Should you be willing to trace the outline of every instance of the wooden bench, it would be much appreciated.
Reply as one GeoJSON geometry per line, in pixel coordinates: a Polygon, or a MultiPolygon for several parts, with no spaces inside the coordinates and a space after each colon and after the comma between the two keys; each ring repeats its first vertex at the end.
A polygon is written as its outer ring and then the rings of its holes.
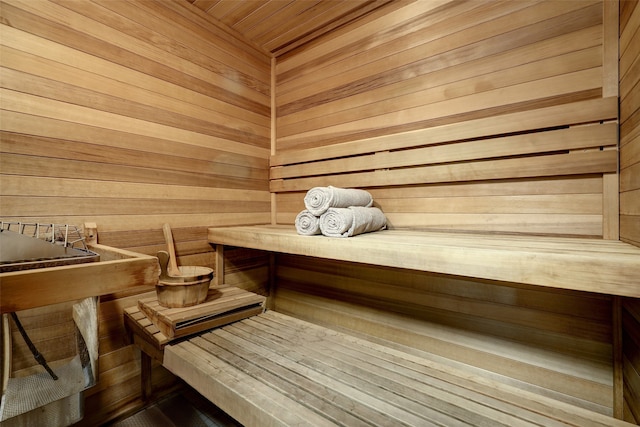
{"type": "Polygon", "coordinates": [[[220,245],[237,246],[276,252],[400,268],[539,286],[561,288],[640,298],[640,248],[620,241],[596,239],[446,232],[434,231],[386,230],[345,239],[328,238],[323,236],[302,236],[297,234],[293,226],[273,226],[268,225],[219,228],[209,228],[208,241],[220,245]]]}
{"type": "MultiPolygon", "coordinates": [[[[303,425],[475,425],[531,425],[620,426],[628,424],[613,418],[425,357],[398,346],[381,344],[271,311],[165,348],[164,365],[221,408],[244,424],[266,426],[303,425]]],[[[209,229],[209,239],[222,252],[222,245],[239,246],[285,253],[484,278],[609,293],[636,297],[640,296],[640,249],[622,242],[593,239],[544,238],[428,232],[386,231],[344,239],[297,235],[291,226],[252,226],[209,229]]]]}
{"type": "Polygon", "coordinates": [[[265,297],[231,286],[211,288],[204,302],[194,306],[171,308],[164,307],[159,304],[157,296],[149,297],[138,301],[136,306],[124,308],[124,322],[129,343],[136,345],[141,351],[141,392],[143,400],[147,400],[152,394],[152,383],[151,379],[152,365],[152,359],[162,363],[164,358],[164,349],[168,344],[209,329],[220,326],[255,315],[264,311],[265,297]]]}
{"type": "Polygon", "coordinates": [[[630,424],[593,412],[535,394],[386,346],[335,331],[268,310],[260,315],[208,332],[184,342],[165,347],[164,366],[181,378],[226,412],[246,426],[463,426],[621,426],[630,424]]]}
{"type": "MultiPolygon", "coordinates": [[[[291,255],[279,258],[287,268],[304,256],[311,261],[321,259],[468,279],[468,287],[480,282],[531,287],[545,291],[597,293],[602,296],[640,297],[640,248],[617,241],[617,99],[613,97],[521,111],[402,133],[280,151],[271,157],[270,189],[273,194],[276,223],[289,224],[209,228],[208,241],[216,246],[216,281],[224,283],[224,247],[239,247],[291,255]],[[292,221],[302,208],[302,196],[310,187],[326,185],[369,188],[390,221],[391,229],[345,239],[297,235],[292,221]],[[504,216],[482,215],[482,210],[468,214],[480,219],[458,224],[467,232],[438,231],[425,209],[431,209],[430,190],[440,185],[439,198],[468,186],[461,194],[473,195],[474,183],[504,186],[495,194],[521,201],[520,186],[544,188],[540,193],[559,203],[541,215],[503,205],[504,216]],[[574,194],[590,193],[586,209],[573,209],[574,194]],[[417,185],[421,190],[411,202],[419,206],[404,206],[400,199],[417,185]],[[504,219],[508,216],[529,218],[515,225],[504,219]]],[[[286,272],[272,274],[279,280],[274,293],[274,306],[289,315],[271,311],[165,348],[165,366],[245,425],[562,425],[626,425],[604,414],[611,410],[611,363],[598,353],[595,364],[590,356],[554,353],[505,338],[418,320],[403,312],[378,309],[403,303],[395,300],[367,309],[375,296],[335,301],[352,286],[351,282],[313,294],[322,279],[298,285],[287,282],[286,272]],[[454,358],[460,354],[479,355],[513,367],[509,373],[454,358]],[[408,335],[443,348],[408,347],[407,339],[394,341],[390,334],[403,331],[402,327],[417,329],[408,335]],[[585,386],[602,399],[547,384],[575,376],[574,388],[585,386]],[[521,367],[533,376],[543,373],[549,381],[536,383],[513,373],[521,367]],[[366,327],[374,317],[386,323],[370,335],[366,327]]],[[[607,342],[589,345],[604,353],[607,342]]],[[[300,280],[307,270],[303,265],[297,273],[300,280]]],[[[538,203],[535,190],[530,203],[538,203]]],[[[560,338],[550,331],[549,340],[560,338]]]]}

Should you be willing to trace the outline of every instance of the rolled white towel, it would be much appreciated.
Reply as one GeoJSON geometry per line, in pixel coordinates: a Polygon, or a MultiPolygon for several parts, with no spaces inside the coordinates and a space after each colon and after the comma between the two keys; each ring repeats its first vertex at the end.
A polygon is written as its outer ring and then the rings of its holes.
{"type": "Polygon", "coordinates": [[[298,234],[303,235],[314,235],[321,234],[319,223],[319,217],[314,215],[307,210],[302,210],[296,217],[295,222],[295,226],[298,234]]]}
{"type": "Polygon", "coordinates": [[[309,190],[305,196],[304,201],[306,209],[316,216],[320,216],[332,207],[339,208],[346,208],[352,206],[361,206],[370,207],[373,203],[373,197],[369,192],[359,189],[348,189],[329,186],[327,187],[315,187],[309,190]]]}
{"type": "Polygon", "coordinates": [[[386,218],[384,214],[380,209],[373,207],[363,207],[353,206],[346,208],[329,208],[320,218],[320,228],[323,235],[330,237],[348,237],[370,232],[378,231],[386,228],[386,218]]]}

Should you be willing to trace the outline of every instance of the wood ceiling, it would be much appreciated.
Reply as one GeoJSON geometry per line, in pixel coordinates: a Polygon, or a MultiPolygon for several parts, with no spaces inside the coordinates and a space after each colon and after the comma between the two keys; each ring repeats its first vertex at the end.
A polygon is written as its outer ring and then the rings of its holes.
{"type": "Polygon", "coordinates": [[[186,0],[205,12],[219,22],[239,33],[265,52],[277,57],[347,23],[355,20],[394,0],[186,0]]]}

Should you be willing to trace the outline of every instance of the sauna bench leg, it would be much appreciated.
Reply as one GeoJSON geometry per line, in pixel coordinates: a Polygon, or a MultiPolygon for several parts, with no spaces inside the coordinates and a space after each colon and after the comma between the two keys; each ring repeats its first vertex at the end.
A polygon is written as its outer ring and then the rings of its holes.
{"type": "Polygon", "coordinates": [[[152,359],[150,355],[141,350],[141,393],[142,399],[145,403],[150,399],[152,392],[152,359]]]}

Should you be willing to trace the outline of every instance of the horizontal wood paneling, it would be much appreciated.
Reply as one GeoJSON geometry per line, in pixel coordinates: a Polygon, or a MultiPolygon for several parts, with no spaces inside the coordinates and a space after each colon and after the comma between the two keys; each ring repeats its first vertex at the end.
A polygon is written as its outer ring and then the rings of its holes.
{"type": "Polygon", "coordinates": [[[375,194],[384,188],[385,197],[376,196],[376,204],[387,214],[391,227],[437,228],[544,234],[566,234],[617,238],[617,211],[610,208],[618,191],[610,179],[594,185],[601,175],[617,173],[616,108],[598,117],[568,118],[568,112],[586,114],[604,107],[603,88],[608,76],[603,70],[603,56],[617,40],[611,40],[603,23],[603,3],[586,1],[536,2],[423,2],[406,4],[382,16],[369,15],[368,20],[343,28],[276,60],[277,149],[271,159],[271,191],[277,193],[276,222],[291,223],[302,207],[303,192],[315,186],[363,187],[375,194]],[[612,119],[613,123],[595,128],[553,129],[555,127],[612,119]],[[483,184],[503,189],[490,197],[472,192],[483,184]],[[440,196],[405,196],[406,191],[440,192],[440,196]],[[564,190],[556,184],[565,182],[564,190]]]}
{"type": "Polygon", "coordinates": [[[640,8],[634,1],[621,1],[620,6],[620,153],[620,235],[621,239],[640,246],[640,58],[640,8]]]}
{"type": "MultiPolygon", "coordinates": [[[[271,190],[275,193],[276,223],[291,224],[304,207],[303,196],[311,186],[365,187],[388,218],[390,228],[430,228],[487,232],[585,236],[618,239],[618,225],[616,68],[610,52],[617,52],[617,19],[602,1],[501,1],[495,2],[415,2],[335,31],[276,60],[276,146],[271,161],[271,190]]],[[[480,281],[289,256],[278,256],[275,308],[280,311],[417,349],[479,374],[492,376],[529,390],[612,415],[613,409],[612,300],[605,296],[480,281]]],[[[635,181],[634,175],[622,174],[623,186],[635,181]]]]}
{"type": "MultiPolygon", "coordinates": [[[[373,188],[369,190],[374,198],[374,203],[383,210],[392,228],[461,228],[482,231],[506,232],[519,229],[532,233],[553,234],[600,235],[602,224],[601,200],[602,196],[602,178],[597,176],[586,177],[527,180],[511,180],[494,182],[447,184],[423,186],[404,186],[389,188],[373,188]]],[[[297,213],[304,209],[304,192],[278,193],[275,201],[278,207],[277,221],[282,224],[293,223],[297,213]]]]}
{"type": "Polygon", "coordinates": [[[368,25],[370,32],[365,34],[352,30],[359,43],[350,40],[348,33],[330,38],[325,44],[334,48],[323,63],[318,63],[315,47],[297,54],[297,61],[304,59],[313,63],[289,68],[285,59],[277,63],[278,149],[285,150],[324,145],[358,137],[386,134],[427,127],[429,121],[449,122],[496,114],[496,109],[508,105],[509,111],[526,108],[528,102],[545,103],[544,99],[568,96],[572,98],[597,97],[602,83],[600,74],[601,56],[596,49],[591,54],[591,64],[580,65],[580,60],[562,58],[568,48],[573,53],[599,45],[601,37],[575,37],[573,42],[556,45],[556,50],[537,48],[563,65],[576,68],[559,70],[554,78],[545,74],[544,67],[530,65],[531,72],[521,70],[522,58],[510,50],[532,45],[600,25],[602,20],[602,4],[583,2],[541,3],[513,2],[509,5],[488,3],[465,5],[450,5],[425,13],[421,19],[412,19],[411,32],[407,35],[396,29],[406,23],[408,11],[420,14],[419,7],[411,4],[368,25]],[[448,79],[470,93],[459,92],[455,88],[436,83],[432,90],[429,72],[437,70],[448,75],[448,79]],[[490,63],[494,75],[475,68],[471,61],[480,59],[490,63]],[[391,85],[412,81],[406,95],[396,92],[391,85]],[[521,82],[504,81],[500,71],[521,77],[521,82]],[[354,96],[365,94],[370,97],[360,106],[354,96]],[[366,41],[370,42],[375,32],[373,43],[365,52],[361,49],[366,41]],[[464,70],[459,74],[453,65],[464,65],[464,70]],[[502,60],[492,55],[506,54],[502,60]],[[448,8],[455,8],[456,15],[448,8]]]}
{"type": "Polygon", "coordinates": [[[640,301],[637,299],[624,299],[622,304],[623,352],[623,371],[624,415],[624,419],[637,424],[640,423],[640,313],[640,301]]]}
{"type": "MultiPolygon", "coordinates": [[[[620,107],[620,239],[640,246],[640,36],[640,8],[637,2],[622,0],[620,4],[619,85],[620,107]]],[[[636,299],[624,299],[622,305],[622,363],[624,419],[633,423],[640,424],[640,302],[636,299]]]]}
{"type": "MultiPolygon", "coordinates": [[[[71,1],[7,0],[0,5],[2,39],[0,43],[0,81],[2,120],[0,131],[0,217],[4,220],[51,222],[82,226],[86,222],[97,222],[99,241],[103,244],[153,255],[166,248],[161,226],[168,221],[172,227],[180,264],[214,266],[214,250],[206,241],[206,227],[219,224],[249,224],[269,222],[271,209],[268,181],[268,157],[270,152],[271,64],[269,56],[217,27],[205,13],[186,2],[71,1]]],[[[85,425],[97,425],[140,406],[139,354],[124,342],[122,310],[144,296],[123,291],[104,297],[101,304],[99,384],[87,393],[85,425]]],[[[263,254],[231,251],[227,277],[235,285],[266,293],[269,259],[263,254]]],[[[155,364],[154,388],[161,393],[176,385],[174,377],[155,364]]]]}
{"type": "Polygon", "coordinates": [[[451,277],[293,256],[278,255],[278,284],[274,309],[306,319],[348,329],[419,349],[456,362],[485,370],[519,386],[606,413],[611,413],[612,386],[611,365],[611,302],[609,297],[587,293],[559,291],[515,285],[507,286],[492,282],[451,277]]]}

